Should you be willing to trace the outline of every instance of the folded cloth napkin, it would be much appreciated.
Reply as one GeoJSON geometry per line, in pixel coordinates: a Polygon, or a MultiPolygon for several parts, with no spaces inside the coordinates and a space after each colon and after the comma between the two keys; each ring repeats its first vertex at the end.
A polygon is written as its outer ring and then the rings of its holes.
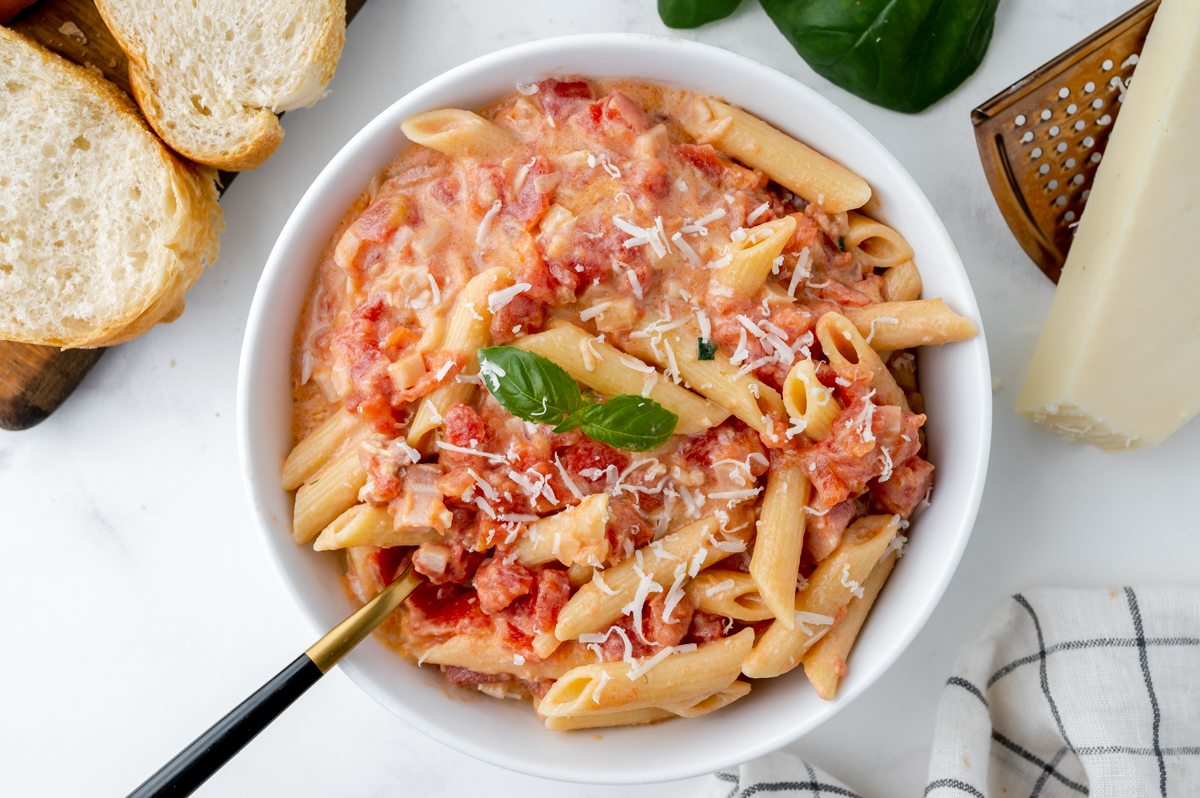
{"type": "MultiPolygon", "coordinates": [[[[1076,797],[1108,798],[1200,796],[1200,591],[1174,588],[1128,588],[1109,590],[1043,589],[1013,596],[994,611],[960,653],[938,708],[929,778],[924,794],[927,798],[1076,797]]],[[[856,792],[792,755],[778,753],[712,776],[705,792],[711,798],[747,798],[758,793],[789,796],[859,796],[856,792]]]]}

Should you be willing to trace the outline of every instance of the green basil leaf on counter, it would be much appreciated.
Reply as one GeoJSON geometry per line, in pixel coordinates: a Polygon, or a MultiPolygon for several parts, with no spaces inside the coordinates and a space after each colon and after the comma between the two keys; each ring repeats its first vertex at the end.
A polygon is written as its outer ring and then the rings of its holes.
{"type": "Polygon", "coordinates": [[[998,0],[771,0],[761,0],[763,8],[796,50],[815,71],[841,87],[873,103],[896,111],[917,113],[946,96],[974,72],[983,59],[991,39],[998,0]]]}
{"type": "Polygon", "coordinates": [[[736,10],[742,0],[658,0],[658,11],[661,19],[668,27],[680,29],[693,28],[727,17],[736,10]]]}
{"type": "Polygon", "coordinates": [[[578,383],[563,368],[543,356],[511,346],[500,346],[480,349],[478,355],[482,380],[488,391],[513,415],[526,421],[556,425],[583,405],[578,383]]]}
{"type": "Polygon", "coordinates": [[[698,338],[698,354],[697,359],[700,361],[710,361],[715,360],[715,355],[718,350],[718,343],[708,340],[702,338],[698,338]]]}
{"type": "Polygon", "coordinates": [[[622,394],[602,404],[589,405],[576,411],[575,415],[581,422],[581,429],[588,437],[617,448],[629,451],[649,451],[663,445],[673,434],[678,422],[678,416],[664,408],[652,399],[628,394],[622,394]]]}

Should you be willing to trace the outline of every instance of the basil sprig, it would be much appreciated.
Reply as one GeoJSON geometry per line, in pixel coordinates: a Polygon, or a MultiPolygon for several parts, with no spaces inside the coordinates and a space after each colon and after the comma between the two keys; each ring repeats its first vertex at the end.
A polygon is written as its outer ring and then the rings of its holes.
{"type": "MultiPolygon", "coordinates": [[[[772,0],[760,0],[768,16],[812,69],[837,85],[879,106],[903,112],[916,114],[949,94],[977,69],[989,47],[999,0],[772,0]]],[[[658,0],[659,14],[668,27],[691,28],[731,15],[739,4],[731,0],[658,0]]]]}
{"type": "Polygon", "coordinates": [[[513,415],[526,421],[553,425],[556,433],[579,429],[590,438],[620,449],[631,451],[649,451],[663,445],[674,432],[679,417],[647,397],[624,394],[615,397],[604,403],[586,403],[576,381],[564,369],[543,356],[511,346],[480,348],[478,355],[483,383],[496,400],[513,415]]]}

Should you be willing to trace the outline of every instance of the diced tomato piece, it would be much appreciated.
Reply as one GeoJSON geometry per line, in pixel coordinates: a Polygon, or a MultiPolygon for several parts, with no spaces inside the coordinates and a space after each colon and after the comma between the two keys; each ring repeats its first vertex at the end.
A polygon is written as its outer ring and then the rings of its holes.
{"type": "Polygon", "coordinates": [[[456,446],[471,448],[485,448],[488,442],[487,428],[477,412],[471,407],[462,403],[458,403],[451,407],[445,416],[442,425],[442,429],[449,443],[456,446]]]}
{"type": "Polygon", "coordinates": [[[515,600],[499,615],[529,636],[552,630],[557,621],[559,612],[570,596],[570,582],[566,571],[552,568],[545,568],[536,575],[531,592],[515,600]]]}
{"type": "Polygon", "coordinates": [[[438,585],[448,583],[465,584],[475,572],[483,558],[483,554],[469,550],[457,543],[452,544],[438,543],[425,543],[420,546],[413,555],[413,569],[428,578],[431,583],[438,585]]]}
{"type": "Polygon", "coordinates": [[[725,170],[725,166],[714,148],[710,145],[677,144],[671,146],[671,153],[685,164],[692,167],[709,182],[715,185],[720,183],[725,170]]]}
{"type": "Polygon", "coordinates": [[[502,683],[513,681],[515,677],[507,673],[487,674],[476,672],[464,667],[456,666],[445,666],[444,671],[449,682],[456,685],[502,683]]]}
{"type": "Polygon", "coordinates": [[[611,465],[619,471],[624,469],[630,462],[629,455],[600,442],[589,439],[585,439],[577,445],[571,448],[561,459],[566,470],[573,476],[584,480],[588,483],[604,483],[605,473],[611,465]]]}
{"type": "Polygon", "coordinates": [[[610,500],[608,521],[606,533],[610,548],[610,562],[614,564],[632,555],[635,550],[649,543],[653,535],[653,531],[643,519],[634,503],[626,499],[610,500]]]}
{"type": "Polygon", "coordinates": [[[693,615],[691,625],[684,640],[701,645],[724,638],[724,629],[725,619],[721,616],[697,610],[693,615]]]}
{"type": "Polygon", "coordinates": [[[823,515],[808,515],[804,540],[804,550],[814,563],[818,563],[825,559],[840,545],[845,530],[855,514],[855,505],[853,500],[846,500],[832,507],[823,515]]]}
{"type": "Polygon", "coordinates": [[[478,633],[492,628],[492,622],[480,609],[475,590],[465,590],[456,584],[439,586],[427,583],[417,588],[407,600],[407,605],[412,611],[412,628],[416,634],[432,636],[447,636],[458,634],[478,633]]]}
{"type": "Polygon", "coordinates": [[[528,594],[532,589],[535,577],[534,573],[517,561],[509,562],[506,557],[496,556],[487,562],[476,572],[475,583],[479,597],[481,610],[488,615],[496,614],[508,607],[516,598],[528,594]]]}
{"type": "Polygon", "coordinates": [[[934,466],[918,456],[913,456],[896,468],[886,482],[874,481],[871,486],[871,493],[874,499],[889,511],[900,515],[902,519],[907,519],[927,494],[931,485],[934,466]]]}
{"type": "Polygon", "coordinates": [[[544,112],[556,120],[562,120],[574,113],[576,109],[585,103],[595,99],[595,94],[590,84],[582,80],[564,81],[553,78],[544,78],[538,82],[539,90],[534,97],[540,101],[544,112]]]}
{"type": "Polygon", "coordinates": [[[633,163],[630,173],[630,181],[634,187],[657,199],[664,199],[669,192],[668,168],[664,162],[656,158],[642,158],[633,163]]]}

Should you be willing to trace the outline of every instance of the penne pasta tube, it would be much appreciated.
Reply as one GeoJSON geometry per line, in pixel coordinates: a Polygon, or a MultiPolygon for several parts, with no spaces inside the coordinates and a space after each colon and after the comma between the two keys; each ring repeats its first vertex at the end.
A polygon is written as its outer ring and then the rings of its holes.
{"type": "Polygon", "coordinates": [[[442,541],[444,536],[432,530],[395,530],[393,517],[385,507],[376,507],[366,504],[357,504],[341,514],[322,531],[314,544],[314,551],[334,550],[359,546],[374,546],[384,548],[403,546],[419,546],[425,543],[442,541]]]}
{"type": "Polygon", "coordinates": [[[909,410],[907,399],[878,354],[868,343],[853,322],[841,314],[830,312],[821,316],[816,327],[816,335],[831,367],[842,377],[851,381],[867,379],[875,392],[874,403],[881,405],[897,405],[905,410],[909,410]]]}
{"type": "Polygon", "coordinates": [[[796,219],[788,215],[780,219],[762,224],[748,230],[743,242],[735,242],[729,263],[717,270],[714,279],[732,290],[735,295],[751,299],[763,285],[772,268],[774,260],[778,257],[796,229],[796,219]]]}
{"type": "Polygon", "coordinates": [[[323,530],[349,508],[358,503],[358,493],[366,483],[368,476],[360,463],[357,447],[352,447],[322,468],[310,481],[300,486],[296,493],[293,520],[293,538],[296,543],[305,543],[323,530]]]}
{"type": "Polygon", "coordinates": [[[646,395],[680,418],[674,434],[693,434],[720,424],[730,415],[728,411],[670,381],[650,366],[636,360],[607,343],[598,343],[584,330],[572,324],[562,324],[551,329],[519,339],[514,345],[546,357],[563,368],[575,379],[602,394],[611,397],[623,394],[646,395]],[[651,386],[646,392],[649,377],[651,386]]]}
{"type": "Polygon", "coordinates": [[[809,614],[810,621],[797,616],[795,629],[788,629],[777,619],[762,636],[743,666],[743,671],[749,678],[771,678],[791,670],[797,666],[806,652],[831,629],[884,553],[898,530],[899,516],[864,516],[848,528],[841,544],[830,556],[821,562],[810,576],[807,587],[795,596],[795,611],[809,614]],[[826,619],[819,630],[807,628],[806,623],[817,623],[812,616],[826,619]]]}
{"type": "Polygon", "coordinates": [[[599,714],[545,717],[544,722],[546,728],[551,731],[565,731],[614,727],[644,725],[674,719],[677,715],[666,710],[653,707],[599,714]]]}
{"type": "Polygon", "coordinates": [[[766,489],[757,526],[757,534],[749,571],[758,587],[762,599],[780,623],[789,630],[795,628],[794,604],[806,515],[811,485],[799,461],[791,458],[776,460],[769,472],[766,489]]]}
{"type": "Polygon", "coordinates": [[[509,152],[520,143],[520,139],[512,133],[474,113],[459,109],[439,109],[418,114],[408,118],[401,125],[401,130],[410,141],[436,150],[452,157],[497,158],[509,152]]]}
{"type": "Polygon", "coordinates": [[[899,233],[889,226],[861,214],[850,211],[848,215],[848,234],[845,238],[844,245],[847,251],[855,249],[861,263],[871,269],[889,269],[911,261],[914,255],[912,248],[899,233]]]}
{"type": "Polygon", "coordinates": [[[788,414],[809,440],[820,441],[828,437],[834,420],[843,409],[841,402],[833,396],[833,392],[819,381],[813,361],[807,358],[794,364],[784,383],[783,403],[788,414]]]}
{"type": "MultiPolygon", "coordinates": [[[[442,350],[465,356],[467,361],[459,374],[472,375],[478,373],[478,350],[490,344],[490,327],[492,315],[489,309],[489,297],[493,292],[509,287],[512,283],[508,268],[496,267],[476,275],[464,287],[457,298],[442,344],[442,350]]],[[[416,448],[429,432],[439,427],[445,414],[455,404],[468,401],[473,394],[476,385],[453,380],[440,386],[423,398],[409,427],[407,443],[416,448]]]]}
{"type": "Polygon", "coordinates": [[[647,309],[640,329],[623,338],[622,348],[644,360],[653,362],[663,368],[670,368],[672,356],[686,385],[726,410],[760,433],[770,433],[773,429],[772,416],[783,416],[783,402],[777,390],[748,373],[739,375],[739,368],[729,362],[729,356],[717,351],[711,361],[698,360],[699,331],[690,323],[662,332],[656,331],[656,324],[662,326],[662,317],[647,309]],[[666,343],[671,345],[671,356],[667,354],[666,343]]]}
{"type": "MultiPolygon", "coordinates": [[[[753,577],[745,573],[715,568],[711,568],[699,574],[687,584],[686,591],[698,610],[730,618],[746,623],[752,623],[776,617],[763,600],[753,577]]],[[[793,578],[793,595],[795,583],[793,578]]]]}
{"type": "MultiPolygon", "coordinates": [[[[636,597],[641,579],[637,573],[638,568],[666,591],[673,584],[676,568],[683,565],[695,573],[727,556],[733,552],[711,546],[710,539],[719,529],[718,518],[708,517],[665,536],[653,547],[647,546],[640,549],[640,567],[638,553],[611,568],[598,572],[569,599],[560,612],[554,634],[561,640],[576,639],[580,634],[604,630],[623,615],[622,609],[636,597]]],[[[730,538],[744,542],[749,535],[748,528],[730,538]]]]}
{"type": "Polygon", "coordinates": [[[314,429],[294,447],[285,460],[282,471],[282,485],[287,490],[295,490],[329,462],[344,445],[361,440],[370,431],[367,425],[360,417],[341,408],[314,429]]]}
{"type": "Polygon", "coordinates": [[[514,657],[514,653],[499,637],[489,634],[458,634],[426,651],[421,661],[437,665],[464,667],[476,672],[488,674],[508,673],[522,680],[558,679],[593,659],[593,655],[584,647],[573,643],[559,645],[551,655],[538,662],[530,656],[518,664],[522,658],[514,657]]]}
{"type": "Polygon", "coordinates": [[[606,533],[609,499],[608,493],[598,493],[589,496],[578,504],[530,524],[517,540],[517,558],[525,566],[532,567],[556,560],[568,566],[593,561],[602,562],[609,556],[609,544],[606,533]]]}
{"type": "Polygon", "coordinates": [[[927,300],[903,301],[880,303],[857,309],[847,309],[845,314],[862,334],[871,336],[871,347],[883,351],[890,351],[924,345],[938,345],[970,339],[977,334],[978,328],[971,320],[956,313],[945,305],[941,298],[927,300]]]}
{"type": "Polygon", "coordinates": [[[743,110],[710,98],[697,98],[690,115],[682,121],[688,133],[701,143],[709,143],[724,153],[754,168],[760,169],[774,180],[810,202],[816,203],[830,213],[838,213],[862,207],[871,197],[871,187],[858,175],[743,110]]]}
{"type": "Polygon", "coordinates": [[[739,675],[743,661],[753,645],[753,629],[744,629],[736,635],[702,645],[692,651],[670,654],[645,671],[645,662],[632,665],[623,661],[590,664],[575,668],[561,677],[539,703],[538,711],[548,717],[598,714],[660,706],[689,707],[732,685],[739,675]]]}
{"type": "Polygon", "coordinates": [[[889,302],[904,301],[911,301],[920,299],[923,288],[920,274],[914,262],[910,260],[886,270],[883,276],[884,285],[882,291],[885,300],[889,302]]]}
{"type": "Polygon", "coordinates": [[[722,708],[747,695],[751,689],[751,685],[747,682],[736,680],[728,687],[714,693],[689,707],[669,705],[661,705],[663,709],[668,709],[675,714],[682,717],[693,718],[708,714],[722,708]]]}
{"type": "Polygon", "coordinates": [[[863,597],[853,597],[848,606],[846,616],[805,654],[802,660],[805,673],[821,699],[833,700],[841,677],[848,672],[846,660],[877,596],[889,576],[898,557],[898,552],[892,551],[873,568],[863,585],[863,597]]]}

